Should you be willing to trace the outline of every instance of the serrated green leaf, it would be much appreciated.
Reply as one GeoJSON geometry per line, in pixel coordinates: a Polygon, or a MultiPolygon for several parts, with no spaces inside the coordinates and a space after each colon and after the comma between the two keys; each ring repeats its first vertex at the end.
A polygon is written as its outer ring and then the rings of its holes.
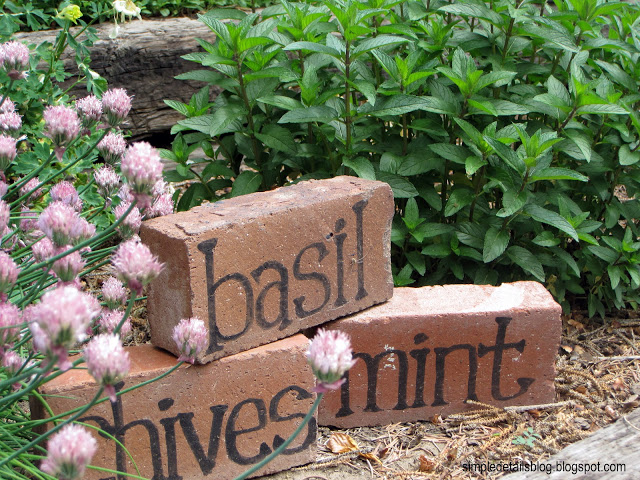
{"type": "Polygon", "coordinates": [[[231,178],[236,174],[229,168],[224,165],[216,162],[210,162],[205,168],[202,173],[203,178],[207,181],[213,177],[218,177],[231,178]]]}
{"type": "Polygon", "coordinates": [[[258,98],[257,101],[286,110],[292,110],[297,109],[304,108],[301,102],[293,98],[285,96],[279,95],[269,95],[258,98]]]}
{"type": "Polygon", "coordinates": [[[286,128],[272,124],[266,124],[261,133],[256,133],[255,135],[263,144],[272,149],[292,155],[296,155],[296,143],[291,132],[286,128]]]}
{"type": "Polygon", "coordinates": [[[544,231],[537,236],[531,241],[535,244],[544,247],[552,247],[556,246],[560,244],[561,240],[555,237],[552,232],[548,231],[544,231]]]}
{"type": "Polygon", "coordinates": [[[381,172],[385,172],[395,174],[397,173],[397,170],[402,161],[402,157],[398,155],[388,152],[386,152],[381,155],[380,161],[379,168],[381,172]]]}
{"type": "Polygon", "coordinates": [[[631,151],[628,144],[625,144],[620,147],[619,152],[619,161],[620,165],[627,166],[633,165],[640,161],[640,151],[636,150],[632,152],[631,151]]]}
{"type": "Polygon", "coordinates": [[[568,31],[555,22],[553,23],[559,27],[554,29],[548,27],[544,27],[537,25],[532,22],[523,22],[521,28],[528,33],[558,46],[564,51],[565,50],[573,53],[577,53],[581,50],[576,45],[575,40],[568,31]]]}
{"type": "Polygon", "coordinates": [[[573,238],[574,240],[579,241],[578,235],[574,227],[563,217],[557,213],[534,204],[529,204],[524,207],[524,211],[530,215],[535,220],[552,226],[562,231],[573,238]]]}
{"type": "Polygon", "coordinates": [[[475,86],[475,91],[478,91],[483,88],[498,82],[497,86],[501,86],[505,85],[512,79],[516,76],[517,72],[503,71],[494,71],[487,74],[482,75],[478,80],[475,86]]]}
{"type": "Polygon", "coordinates": [[[523,177],[526,170],[526,166],[522,158],[513,150],[501,142],[486,135],[484,135],[484,140],[493,148],[495,152],[505,163],[523,177]]]}
{"type": "Polygon", "coordinates": [[[410,181],[403,177],[385,172],[376,172],[376,179],[388,183],[392,189],[395,198],[411,198],[417,196],[418,192],[415,187],[410,181]]]}
{"type": "Polygon", "coordinates": [[[448,160],[458,164],[465,165],[467,159],[470,155],[469,150],[464,147],[460,145],[456,145],[445,143],[435,143],[428,146],[431,151],[432,151],[437,155],[448,160]]]}
{"type": "Polygon", "coordinates": [[[328,123],[338,118],[338,113],[331,107],[324,105],[319,105],[306,108],[300,108],[291,110],[285,113],[277,123],[307,123],[311,122],[328,123]]]}
{"type": "Polygon", "coordinates": [[[607,271],[610,279],[611,287],[611,288],[615,290],[618,286],[620,281],[621,275],[621,268],[620,266],[608,265],[607,267],[607,271]]]}
{"type": "Polygon", "coordinates": [[[428,157],[417,154],[410,154],[400,160],[401,162],[397,169],[396,173],[399,175],[408,177],[418,175],[441,167],[441,160],[435,157],[428,157]]]}
{"type": "Polygon", "coordinates": [[[422,243],[423,239],[430,238],[449,233],[453,231],[453,227],[451,225],[438,223],[421,223],[411,234],[418,242],[422,243]]]}
{"type": "Polygon", "coordinates": [[[400,115],[415,111],[420,110],[429,105],[429,101],[424,97],[400,94],[397,94],[385,99],[378,99],[374,108],[367,113],[377,117],[384,116],[391,116],[400,115]]]}
{"type": "Polygon", "coordinates": [[[210,83],[211,84],[217,85],[221,78],[222,78],[220,74],[214,71],[210,70],[194,70],[187,72],[183,73],[173,77],[180,80],[192,80],[210,83]]]}
{"type": "Polygon", "coordinates": [[[543,266],[534,254],[522,247],[514,245],[507,250],[507,254],[510,259],[527,273],[529,273],[541,282],[544,282],[545,276],[543,266]]]}
{"type": "Polygon", "coordinates": [[[252,193],[258,191],[262,182],[262,176],[260,173],[246,170],[237,177],[233,183],[230,197],[234,197],[252,193]]]}
{"type": "Polygon", "coordinates": [[[422,253],[415,251],[406,253],[407,259],[410,265],[416,270],[420,276],[424,275],[426,271],[426,264],[424,255],[422,253]]]}
{"type": "Polygon", "coordinates": [[[375,84],[365,80],[357,80],[352,83],[356,89],[364,95],[369,103],[373,106],[375,106],[377,100],[375,84]]]}
{"type": "Polygon", "coordinates": [[[384,35],[379,35],[379,36],[366,39],[357,44],[355,48],[352,49],[351,54],[351,58],[354,59],[362,54],[375,49],[386,46],[409,42],[409,40],[398,36],[384,35]]]}
{"type": "Polygon", "coordinates": [[[238,42],[238,48],[239,52],[243,53],[247,51],[252,48],[259,46],[273,43],[272,39],[265,37],[249,37],[245,38],[241,38],[238,42]]]}
{"type": "Polygon", "coordinates": [[[528,195],[526,191],[518,192],[509,190],[504,193],[503,200],[503,207],[495,214],[499,217],[508,217],[514,214],[520,210],[526,203],[528,198],[528,195]]]}
{"type": "Polygon", "coordinates": [[[489,163],[481,157],[477,156],[469,156],[465,161],[465,170],[467,175],[472,175],[483,166],[489,163]]]}
{"type": "Polygon", "coordinates": [[[551,250],[554,256],[561,259],[569,268],[573,273],[576,277],[580,277],[581,275],[580,269],[578,265],[572,255],[565,250],[561,248],[553,247],[551,250]]]}
{"type": "Polygon", "coordinates": [[[405,224],[410,231],[414,230],[419,224],[421,219],[420,219],[418,206],[415,198],[408,198],[405,208],[404,214],[402,218],[405,224]]]}
{"type": "Polygon", "coordinates": [[[488,263],[499,257],[506,249],[509,243],[510,237],[509,232],[505,230],[494,228],[496,227],[490,227],[487,231],[484,239],[483,252],[483,262],[488,263]]]}
{"type": "Polygon", "coordinates": [[[450,255],[451,251],[449,244],[445,243],[437,243],[439,244],[434,244],[424,247],[421,252],[424,255],[437,258],[444,258],[450,255]]]}
{"type": "Polygon", "coordinates": [[[586,248],[592,253],[609,264],[613,264],[617,261],[619,257],[619,253],[608,247],[597,245],[590,245],[586,248]]]}
{"type": "Polygon", "coordinates": [[[548,168],[540,169],[529,179],[534,182],[541,180],[570,180],[586,182],[590,179],[588,177],[576,171],[565,168],[550,167],[548,168]]]}
{"type": "Polygon", "coordinates": [[[584,105],[578,108],[576,112],[577,115],[586,114],[595,114],[599,115],[608,114],[628,114],[627,110],[617,105],[611,104],[591,104],[589,105],[584,105]]]}
{"type": "Polygon", "coordinates": [[[343,160],[343,164],[347,167],[352,169],[359,177],[369,180],[376,180],[376,174],[372,164],[367,158],[360,156],[353,159],[347,159],[343,160]]]}
{"type": "Polygon", "coordinates": [[[177,211],[186,211],[192,208],[201,204],[203,200],[207,198],[207,191],[205,187],[202,183],[195,183],[190,185],[180,199],[177,206],[177,211]]]}
{"type": "Polygon", "coordinates": [[[449,13],[466,17],[479,18],[486,20],[494,25],[498,26],[502,25],[503,21],[502,17],[499,14],[483,5],[468,3],[461,3],[457,2],[452,4],[444,5],[437,10],[449,13]]]}
{"type": "Polygon", "coordinates": [[[214,122],[214,115],[210,114],[194,117],[185,119],[178,121],[178,125],[204,133],[209,134],[209,133],[214,122]]]}
{"type": "Polygon", "coordinates": [[[177,111],[186,117],[189,115],[189,106],[181,102],[173,100],[166,100],[165,98],[164,103],[167,105],[171,108],[177,111]]]}
{"type": "Polygon", "coordinates": [[[394,286],[401,287],[413,284],[416,281],[410,278],[413,271],[412,267],[408,262],[397,275],[393,275],[394,282],[394,286]]]}
{"type": "Polygon", "coordinates": [[[624,70],[620,66],[616,64],[609,63],[602,60],[594,60],[595,63],[607,72],[609,78],[615,82],[625,87],[630,92],[637,91],[638,87],[634,79],[624,70]]]}
{"type": "Polygon", "coordinates": [[[230,47],[233,43],[229,32],[227,26],[212,15],[204,15],[198,14],[198,20],[200,21],[210,28],[216,35],[219,38],[223,41],[230,47]]]}
{"type": "Polygon", "coordinates": [[[470,190],[465,188],[459,188],[452,191],[450,196],[445,207],[444,213],[446,217],[452,216],[463,208],[472,203],[472,202],[475,197],[474,193],[470,190]]]}
{"type": "Polygon", "coordinates": [[[298,42],[294,42],[286,46],[284,50],[288,51],[305,50],[329,55],[337,59],[340,59],[341,55],[339,51],[334,48],[324,45],[317,43],[305,41],[300,41],[298,42]]]}
{"type": "Polygon", "coordinates": [[[498,112],[493,106],[491,101],[487,99],[469,99],[468,102],[469,106],[479,110],[490,115],[494,116],[498,116],[498,112]]]}
{"type": "Polygon", "coordinates": [[[592,144],[590,139],[584,134],[575,130],[571,129],[567,129],[562,133],[567,137],[574,142],[584,156],[587,162],[591,162],[592,144]]]}

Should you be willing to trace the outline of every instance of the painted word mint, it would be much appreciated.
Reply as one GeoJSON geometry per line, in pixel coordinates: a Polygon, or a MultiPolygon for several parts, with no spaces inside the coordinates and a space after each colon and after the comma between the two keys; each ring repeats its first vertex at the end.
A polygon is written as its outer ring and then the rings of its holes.
{"type": "Polygon", "coordinates": [[[438,414],[444,415],[469,409],[464,400],[473,400],[497,406],[541,404],[554,401],[555,358],[561,337],[561,309],[542,285],[534,282],[519,282],[500,286],[453,285],[417,288],[397,288],[389,302],[329,324],[326,328],[342,330],[350,335],[357,363],[348,373],[348,379],[338,391],[328,393],[321,404],[318,418],[321,425],[350,427],[429,419],[438,414]]]}
{"type": "MultiPolygon", "coordinates": [[[[103,430],[106,434],[93,434],[100,445],[91,465],[136,475],[136,465],[142,477],[157,480],[225,480],[233,478],[264,458],[280,445],[295,430],[315,400],[315,394],[310,393],[316,382],[304,358],[308,342],[304,335],[295,336],[205,365],[183,367],[161,380],[119,396],[117,403],[105,402],[91,408],[80,420],[103,430]],[[115,443],[107,434],[117,439],[127,450],[115,443]]],[[[71,370],[43,386],[42,391],[55,415],[85,404],[96,394],[97,386],[84,370],[71,370]]],[[[130,387],[154,377],[176,364],[175,357],[150,346],[128,348],[132,366],[130,375],[119,389],[130,387]]],[[[285,451],[256,474],[271,473],[314,461],[315,456],[317,424],[313,417],[308,426],[285,451]]],[[[83,479],[88,480],[116,480],[115,474],[89,468],[83,479]]],[[[33,418],[43,418],[45,411],[36,399],[31,401],[33,418]]]]}
{"type": "Polygon", "coordinates": [[[356,312],[390,298],[393,290],[390,266],[390,229],[394,209],[393,196],[389,184],[350,177],[337,177],[329,180],[309,181],[267,192],[238,197],[195,208],[190,211],[162,217],[145,222],[140,233],[142,239],[165,265],[164,273],[151,284],[148,296],[148,312],[152,344],[177,353],[170,333],[181,318],[196,316],[208,323],[209,333],[208,347],[197,360],[203,363],[261,345],[342,316],[356,312]]]}

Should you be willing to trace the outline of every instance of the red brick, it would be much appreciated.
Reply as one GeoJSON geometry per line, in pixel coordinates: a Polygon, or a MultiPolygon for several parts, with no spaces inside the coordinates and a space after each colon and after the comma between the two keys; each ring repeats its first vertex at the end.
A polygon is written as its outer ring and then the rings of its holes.
{"type": "MultiPolygon", "coordinates": [[[[301,334],[204,365],[184,366],[163,379],[122,395],[114,405],[107,401],[93,407],[81,418],[89,424],[110,428],[109,433],[120,437],[145,478],[199,480],[204,478],[231,479],[251,466],[272,451],[277,437],[288,438],[309,410],[315,398],[310,392],[315,385],[315,380],[304,355],[309,341],[301,334]],[[114,428],[117,423],[124,432],[117,435],[114,428]]],[[[41,391],[56,415],[85,404],[97,393],[97,386],[85,370],[72,370],[45,385],[41,391]]],[[[175,357],[150,345],[127,348],[133,365],[123,389],[150,379],[176,365],[175,357]]],[[[265,474],[283,470],[315,460],[316,419],[314,418],[287,449],[295,451],[280,455],[258,473],[265,474]]],[[[92,465],[115,470],[125,463],[127,472],[136,474],[135,468],[115,442],[92,431],[99,444],[98,453],[93,457],[92,465]]],[[[110,474],[89,468],[84,480],[114,478],[110,474]]],[[[43,418],[43,408],[32,400],[32,414],[34,418],[43,418]]]]}
{"type": "Polygon", "coordinates": [[[153,344],[177,354],[176,347],[171,337],[173,327],[183,318],[197,316],[209,325],[209,346],[198,360],[204,363],[291,335],[302,330],[363,309],[391,298],[393,288],[390,267],[390,230],[394,207],[392,191],[386,183],[364,180],[353,177],[339,177],[328,180],[309,181],[267,192],[238,197],[194,208],[190,211],[162,217],[145,222],[140,233],[142,239],[166,266],[160,277],[151,284],[148,297],[148,314],[153,344]]]}
{"type": "Polygon", "coordinates": [[[430,419],[436,414],[445,415],[470,409],[464,402],[467,398],[498,406],[541,404],[554,401],[555,359],[560,342],[561,330],[560,307],[542,285],[534,282],[519,282],[500,286],[453,285],[417,288],[397,288],[389,302],[329,324],[326,328],[342,330],[351,336],[354,351],[359,359],[349,373],[348,382],[338,391],[327,393],[320,405],[319,424],[351,427],[430,419]],[[477,361],[477,370],[470,366],[477,361]]]}

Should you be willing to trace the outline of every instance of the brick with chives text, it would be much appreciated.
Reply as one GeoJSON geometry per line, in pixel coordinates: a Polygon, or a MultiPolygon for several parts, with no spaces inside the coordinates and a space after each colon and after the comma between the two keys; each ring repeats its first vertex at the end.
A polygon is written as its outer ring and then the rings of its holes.
{"type": "MultiPolygon", "coordinates": [[[[91,463],[95,467],[139,475],[156,480],[223,480],[232,479],[263,459],[293,433],[313,404],[315,380],[305,356],[308,340],[299,334],[294,336],[204,365],[184,366],[164,378],[118,396],[116,404],[107,401],[94,406],[77,420],[102,429],[105,434],[90,430],[99,447],[91,463]]],[[[86,370],[72,370],[45,384],[40,390],[55,415],[86,404],[96,394],[98,387],[86,370]]],[[[130,374],[118,390],[125,389],[156,377],[176,364],[175,356],[148,345],[127,348],[132,364],[130,374]]],[[[272,462],[258,471],[256,475],[271,473],[315,461],[317,426],[315,415],[289,447],[272,462]]],[[[89,468],[83,480],[116,480],[116,474],[89,468]]],[[[45,418],[45,410],[37,400],[32,399],[32,414],[34,418],[45,418]]]]}
{"type": "Polygon", "coordinates": [[[561,337],[561,308],[541,284],[534,282],[518,282],[499,286],[453,285],[416,288],[396,288],[392,299],[388,302],[351,316],[331,322],[325,328],[342,330],[350,335],[357,361],[340,390],[326,394],[319,408],[319,423],[343,428],[430,419],[439,414],[444,415],[476,408],[464,401],[473,400],[499,407],[548,403],[554,401],[555,360],[561,337]]]}
{"type": "Polygon", "coordinates": [[[209,326],[208,346],[197,360],[203,363],[261,345],[384,301],[392,296],[393,286],[390,264],[390,234],[394,205],[391,189],[386,183],[344,176],[326,180],[303,182],[271,191],[233,198],[197,207],[189,211],[145,221],[139,235],[165,265],[164,271],[150,286],[148,296],[148,316],[153,344],[177,354],[176,346],[171,337],[173,327],[183,318],[198,316],[209,326]]]}

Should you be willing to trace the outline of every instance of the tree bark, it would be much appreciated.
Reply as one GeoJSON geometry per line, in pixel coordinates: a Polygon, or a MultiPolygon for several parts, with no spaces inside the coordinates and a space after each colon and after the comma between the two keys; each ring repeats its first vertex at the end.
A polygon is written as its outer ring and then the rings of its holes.
{"type": "MultiPolygon", "coordinates": [[[[115,40],[109,37],[114,25],[109,23],[96,26],[98,39],[91,49],[91,69],[106,78],[111,88],[121,87],[134,97],[128,124],[134,140],[167,132],[183,116],[163,103],[163,99],[172,99],[187,103],[192,94],[204,86],[204,82],[176,80],[174,76],[199,68],[198,64],[179,58],[185,54],[200,50],[196,37],[212,42],[215,38],[213,32],[201,22],[187,17],[130,21],[119,25],[119,31],[115,40]]],[[[44,41],[54,42],[58,30],[15,34],[16,39],[37,45],[44,41]]],[[[66,71],[77,73],[72,49],[68,49],[63,56],[66,71]]],[[[74,88],[70,94],[79,98],[87,94],[85,88],[74,88]]],[[[211,96],[219,93],[212,87],[211,96]]]]}

